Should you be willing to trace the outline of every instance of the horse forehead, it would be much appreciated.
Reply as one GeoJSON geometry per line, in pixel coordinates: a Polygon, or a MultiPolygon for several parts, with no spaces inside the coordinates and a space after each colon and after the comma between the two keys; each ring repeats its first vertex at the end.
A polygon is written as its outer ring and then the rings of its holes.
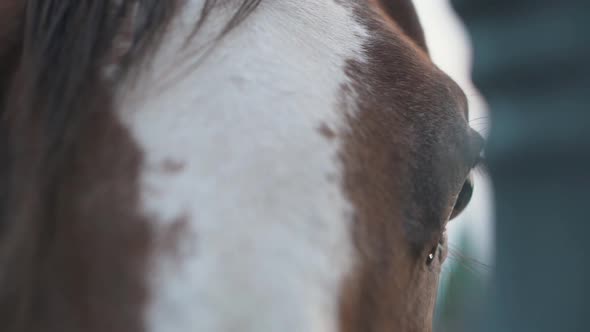
{"type": "Polygon", "coordinates": [[[214,35],[229,18],[224,10],[215,11],[183,54],[181,47],[194,26],[201,1],[189,1],[185,10],[172,23],[149,67],[142,67],[137,79],[121,86],[117,99],[118,114],[144,155],[140,183],[141,200],[140,213],[149,217],[156,234],[149,279],[152,298],[146,316],[148,331],[222,330],[263,331],[337,331],[339,283],[351,268],[353,252],[351,234],[352,207],[342,191],[338,133],[345,129],[346,115],[341,108],[342,86],[347,85],[346,64],[350,59],[363,62],[362,47],[367,31],[353,17],[352,9],[332,1],[308,0],[299,2],[265,2],[241,25],[223,38],[202,58],[199,36],[214,35]]]}

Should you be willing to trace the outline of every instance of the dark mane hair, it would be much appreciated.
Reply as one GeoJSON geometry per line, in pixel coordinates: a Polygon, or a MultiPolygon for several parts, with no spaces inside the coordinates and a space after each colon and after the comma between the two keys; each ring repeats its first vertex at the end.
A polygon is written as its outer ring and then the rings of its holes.
{"type": "MultiPolygon", "coordinates": [[[[22,330],[26,312],[32,310],[34,293],[35,265],[47,244],[52,242],[58,223],[56,213],[60,182],[67,171],[64,164],[80,134],[82,125],[100,113],[111,112],[112,91],[119,78],[125,75],[130,67],[145,58],[159,45],[158,40],[163,37],[168,23],[184,2],[179,0],[7,0],[0,3],[0,317],[7,324],[6,331],[22,330]],[[105,66],[115,61],[120,70],[114,78],[107,78],[104,74],[105,66]],[[123,51],[117,49],[117,41],[122,35],[128,42],[123,51]]],[[[230,32],[261,0],[240,0],[235,15],[227,22],[222,34],[230,32]]],[[[205,0],[201,15],[195,27],[196,32],[220,0],[205,0]]]]}
{"type": "MultiPolygon", "coordinates": [[[[117,35],[130,31],[131,43],[125,53],[118,59],[124,72],[131,61],[138,61],[162,34],[167,23],[181,2],[177,0],[125,0],[121,1],[59,0],[32,0],[27,2],[26,9],[18,25],[23,37],[10,36],[13,43],[23,47],[19,51],[18,62],[19,72],[3,75],[12,85],[5,83],[1,95],[5,97],[8,103],[18,95],[21,102],[19,106],[4,103],[5,112],[20,117],[25,116],[35,116],[40,121],[49,125],[47,145],[53,153],[63,143],[59,137],[65,133],[64,126],[71,126],[78,116],[83,116],[84,110],[72,107],[83,90],[89,86],[93,80],[101,80],[100,71],[113,55],[117,35]],[[20,89],[15,89],[13,85],[19,85],[20,89]]],[[[241,0],[241,4],[222,32],[223,35],[235,27],[245,16],[257,6],[260,0],[241,0]]],[[[201,16],[195,27],[195,31],[201,26],[213,8],[218,4],[219,0],[205,0],[201,16]]],[[[10,63],[8,56],[15,57],[13,52],[0,59],[2,64],[10,63]]],[[[3,72],[14,70],[14,65],[9,68],[0,68],[3,72]]],[[[0,56],[4,55],[0,44],[0,56]]],[[[19,47],[13,46],[13,50],[19,47]]]]}

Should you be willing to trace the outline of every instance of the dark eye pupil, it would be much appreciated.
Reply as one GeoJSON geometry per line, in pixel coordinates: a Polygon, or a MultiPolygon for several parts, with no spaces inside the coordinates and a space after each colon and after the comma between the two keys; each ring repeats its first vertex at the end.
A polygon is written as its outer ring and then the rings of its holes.
{"type": "Polygon", "coordinates": [[[461,191],[458,196],[454,207],[453,212],[450,218],[451,219],[455,218],[458,215],[466,208],[470,201],[472,197],[473,193],[473,182],[469,177],[465,182],[463,186],[461,191]]]}

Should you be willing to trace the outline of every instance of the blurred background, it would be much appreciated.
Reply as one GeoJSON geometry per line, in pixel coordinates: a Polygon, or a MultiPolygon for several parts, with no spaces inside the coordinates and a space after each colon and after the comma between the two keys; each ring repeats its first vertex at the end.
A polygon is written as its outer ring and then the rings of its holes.
{"type": "MultiPolygon", "coordinates": [[[[449,256],[444,266],[440,284],[435,325],[435,332],[457,332],[466,331],[471,319],[476,319],[486,296],[487,285],[490,280],[494,260],[493,233],[493,207],[491,185],[485,173],[477,172],[475,182],[475,190],[471,203],[461,216],[448,225],[449,242],[449,256]]],[[[472,49],[464,27],[448,0],[413,0],[422,22],[433,61],[462,87],[468,98],[470,109],[470,125],[486,137],[491,125],[487,114],[488,110],[484,100],[474,86],[470,77],[472,58],[472,49]]]]}

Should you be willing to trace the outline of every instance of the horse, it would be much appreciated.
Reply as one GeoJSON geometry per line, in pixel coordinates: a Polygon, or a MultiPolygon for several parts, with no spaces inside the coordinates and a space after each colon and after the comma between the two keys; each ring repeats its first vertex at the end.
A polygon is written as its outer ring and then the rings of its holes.
{"type": "Polygon", "coordinates": [[[334,332],[431,331],[439,275],[446,253],[445,226],[467,206],[473,189],[470,173],[479,162],[484,140],[468,125],[468,103],[462,90],[431,61],[420,22],[410,0],[4,0],[0,5],[0,322],[1,331],[87,332],[284,331],[334,332]]]}

